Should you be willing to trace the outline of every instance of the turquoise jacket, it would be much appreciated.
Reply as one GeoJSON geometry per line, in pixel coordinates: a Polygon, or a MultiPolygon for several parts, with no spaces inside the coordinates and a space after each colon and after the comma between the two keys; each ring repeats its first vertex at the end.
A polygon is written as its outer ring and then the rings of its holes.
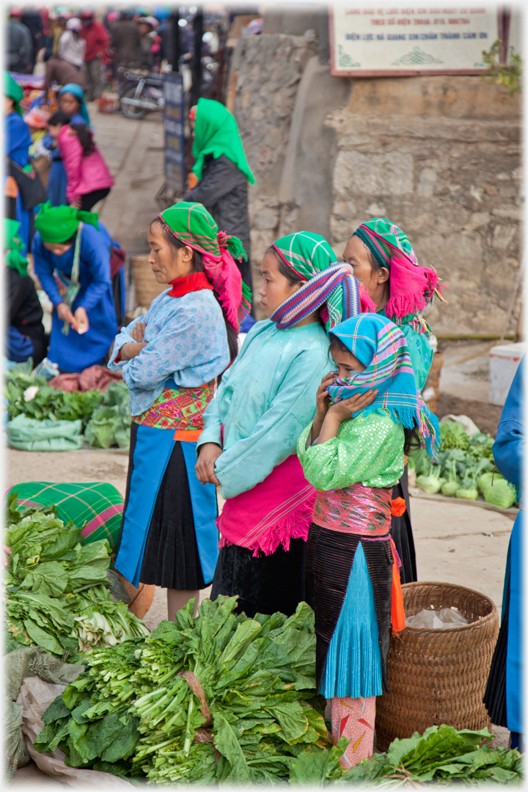
{"type": "Polygon", "coordinates": [[[275,467],[296,451],[297,441],[303,430],[314,418],[316,406],[316,393],[322,379],[332,368],[328,353],[329,343],[325,330],[318,322],[285,330],[278,330],[276,324],[267,320],[256,323],[248,334],[238,358],[224,375],[216,397],[210,403],[204,413],[204,430],[199,439],[197,448],[208,442],[216,443],[225,449],[215,464],[215,471],[220,483],[220,493],[225,498],[231,498],[251,489],[266,478],[275,467]]]}

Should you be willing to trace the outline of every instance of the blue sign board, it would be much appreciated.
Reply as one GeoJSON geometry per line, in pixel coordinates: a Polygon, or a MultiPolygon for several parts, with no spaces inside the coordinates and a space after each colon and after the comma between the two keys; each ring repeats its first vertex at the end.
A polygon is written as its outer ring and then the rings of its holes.
{"type": "Polygon", "coordinates": [[[164,77],[163,87],[164,105],[165,151],[165,174],[167,186],[178,192],[185,191],[184,138],[184,103],[183,80],[181,74],[167,73],[164,77]]]}

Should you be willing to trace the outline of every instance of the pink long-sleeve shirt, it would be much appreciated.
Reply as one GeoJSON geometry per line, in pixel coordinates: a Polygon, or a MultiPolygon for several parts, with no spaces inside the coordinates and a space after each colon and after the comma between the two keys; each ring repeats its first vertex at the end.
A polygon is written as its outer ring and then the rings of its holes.
{"type": "Polygon", "coordinates": [[[66,195],[69,203],[75,201],[85,194],[98,190],[112,187],[115,183],[97,146],[88,156],[83,156],[82,146],[77,136],[70,126],[66,125],[60,131],[58,140],[61,156],[67,177],[67,184],[66,195]]]}

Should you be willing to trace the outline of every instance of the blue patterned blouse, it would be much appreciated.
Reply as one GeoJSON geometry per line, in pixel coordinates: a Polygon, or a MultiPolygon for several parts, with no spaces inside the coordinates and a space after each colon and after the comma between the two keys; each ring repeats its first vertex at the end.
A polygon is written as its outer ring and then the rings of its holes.
{"type": "Polygon", "coordinates": [[[179,298],[169,297],[168,289],[153,301],[147,313],[132,322],[116,336],[108,368],[121,371],[130,393],[130,407],[132,415],[137,415],[149,409],[160,395],[167,380],[172,377],[178,387],[197,387],[211,381],[225,370],[230,360],[226,328],[220,306],[210,289],[189,293],[179,298]],[[126,343],[135,343],[129,332],[139,321],[147,323],[144,339],[147,343],[138,356],[126,361],[114,362],[119,351],[126,343]]]}

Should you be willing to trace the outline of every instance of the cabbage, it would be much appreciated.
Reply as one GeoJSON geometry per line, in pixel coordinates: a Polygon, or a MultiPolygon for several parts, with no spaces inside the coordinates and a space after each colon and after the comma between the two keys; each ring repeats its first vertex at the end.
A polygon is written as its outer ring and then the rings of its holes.
{"type": "Polygon", "coordinates": [[[497,478],[497,474],[489,471],[485,471],[478,479],[477,483],[479,491],[484,494],[483,489],[490,484],[494,477],[497,478]]]}
{"type": "Polygon", "coordinates": [[[495,476],[493,481],[485,482],[481,489],[486,502],[504,509],[510,508],[516,501],[516,490],[504,477],[495,476]]]}

